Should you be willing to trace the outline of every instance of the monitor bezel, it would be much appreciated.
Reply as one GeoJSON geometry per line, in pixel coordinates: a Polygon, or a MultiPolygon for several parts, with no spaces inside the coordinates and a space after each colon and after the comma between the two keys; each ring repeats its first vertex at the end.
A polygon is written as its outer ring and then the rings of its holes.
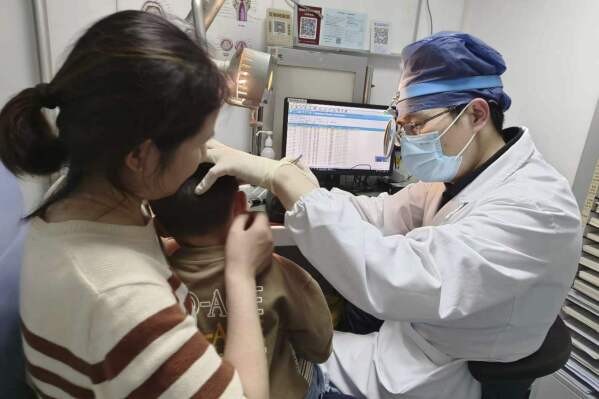
{"type": "MultiPolygon", "coordinates": [[[[313,99],[294,97],[285,97],[284,102],[283,129],[282,132],[282,147],[281,149],[282,157],[286,156],[287,127],[288,123],[289,99],[304,101],[308,104],[328,105],[337,106],[344,106],[361,108],[386,110],[389,106],[383,105],[358,103],[313,99]]],[[[389,170],[357,169],[320,169],[310,168],[315,175],[357,175],[362,176],[366,175],[371,176],[389,176],[392,174],[394,162],[394,156],[392,155],[389,160],[389,170]]]]}

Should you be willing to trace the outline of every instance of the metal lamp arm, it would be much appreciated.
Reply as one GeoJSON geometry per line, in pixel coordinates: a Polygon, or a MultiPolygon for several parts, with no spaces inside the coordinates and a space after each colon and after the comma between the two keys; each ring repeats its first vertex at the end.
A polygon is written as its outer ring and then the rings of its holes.
{"type": "Polygon", "coordinates": [[[210,27],[226,0],[212,0],[208,5],[208,7],[205,11],[203,5],[203,0],[192,0],[191,3],[192,8],[185,20],[194,24],[197,39],[205,39],[206,32],[210,27]]]}

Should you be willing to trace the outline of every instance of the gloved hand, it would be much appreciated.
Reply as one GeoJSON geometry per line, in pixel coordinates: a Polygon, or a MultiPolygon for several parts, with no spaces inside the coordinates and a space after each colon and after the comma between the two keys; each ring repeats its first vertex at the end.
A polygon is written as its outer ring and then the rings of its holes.
{"type": "Polygon", "coordinates": [[[255,185],[270,189],[270,184],[271,177],[274,171],[279,165],[277,161],[254,156],[248,153],[234,149],[223,144],[214,139],[210,139],[206,144],[206,155],[202,162],[209,162],[214,164],[196,188],[196,194],[201,194],[209,189],[219,177],[227,175],[234,176],[249,184],[255,185]]]}
{"type": "Polygon", "coordinates": [[[226,175],[234,176],[247,183],[265,188],[276,194],[273,185],[275,173],[283,166],[292,168],[303,180],[307,179],[313,187],[318,187],[318,183],[314,175],[307,169],[296,166],[289,161],[285,159],[277,161],[262,157],[255,156],[245,152],[234,149],[223,144],[214,139],[210,139],[206,144],[207,149],[205,158],[201,162],[209,162],[215,164],[208,172],[204,178],[198,185],[195,190],[196,194],[201,194],[208,190],[219,177],[226,175]]]}
{"type": "Polygon", "coordinates": [[[291,164],[294,165],[303,172],[303,174],[316,186],[314,187],[319,187],[319,183],[317,178],[310,169],[310,168],[305,165],[301,160],[301,157],[299,160],[293,158],[285,157],[280,160],[282,161],[286,161],[291,164]]]}

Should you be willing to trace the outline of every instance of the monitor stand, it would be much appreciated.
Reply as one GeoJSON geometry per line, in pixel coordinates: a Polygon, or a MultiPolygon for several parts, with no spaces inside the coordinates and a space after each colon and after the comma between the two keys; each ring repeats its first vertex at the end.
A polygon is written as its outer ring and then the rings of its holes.
{"type": "Polygon", "coordinates": [[[333,188],[337,188],[354,194],[355,195],[360,195],[375,196],[383,192],[393,194],[401,189],[400,187],[394,187],[389,184],[389,179],[382,178],[378,177],[374,183],[366,181],[357,185],[347,185],[347,179],[345,179],[345,185],[341,185],[342,177],[349,177],[352,175],[330,174],[320,173],[316,175],[319,181],[320,187],[330,190],[333,188]]]}
{"type": "Polygon", "coordinates": [[[318,175],[318,178],[320,186],[329,190],[330,190],[335,187],[339,188],[340,186],[340,181],[341,175],[339,174],[321,174],[323,175],[318,175]]]}

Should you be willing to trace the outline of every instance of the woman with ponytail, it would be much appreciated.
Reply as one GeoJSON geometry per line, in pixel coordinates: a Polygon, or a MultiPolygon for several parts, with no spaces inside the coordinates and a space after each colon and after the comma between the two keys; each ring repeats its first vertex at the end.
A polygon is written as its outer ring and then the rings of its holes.
{"type": "Polygon", "coordinates": [[[40,397],[113,398],[125,397],[206,398],[268,398],[266,362],[255,297],[255,273],[271,256],[272,240],[266,218],[241,216],[234,223],[226,247],[227,310],[229,314],[227,346],[222,360],[197,329],[193,312],[198,310],[185,288],[168,267],[151,220],[144,211],[144,202],[172,195],[196,169],[205,151],[205,142],[212,137],[215,121],[227,91],[225,79],[208,57],[205,49],[163,18],[145,12],[127,11],[111,15],[95,23],[80,37],[53,80],[21,91],[0,110],[0,160],[13,174],[49,175],[65,168],[66,176],[46,201],[27,217],[30,224],[23,258],[20,301],[21,331],[28,375],[40,397]],[[42,109],[58,109],[55,128],[48,122],[42,109]]]}

